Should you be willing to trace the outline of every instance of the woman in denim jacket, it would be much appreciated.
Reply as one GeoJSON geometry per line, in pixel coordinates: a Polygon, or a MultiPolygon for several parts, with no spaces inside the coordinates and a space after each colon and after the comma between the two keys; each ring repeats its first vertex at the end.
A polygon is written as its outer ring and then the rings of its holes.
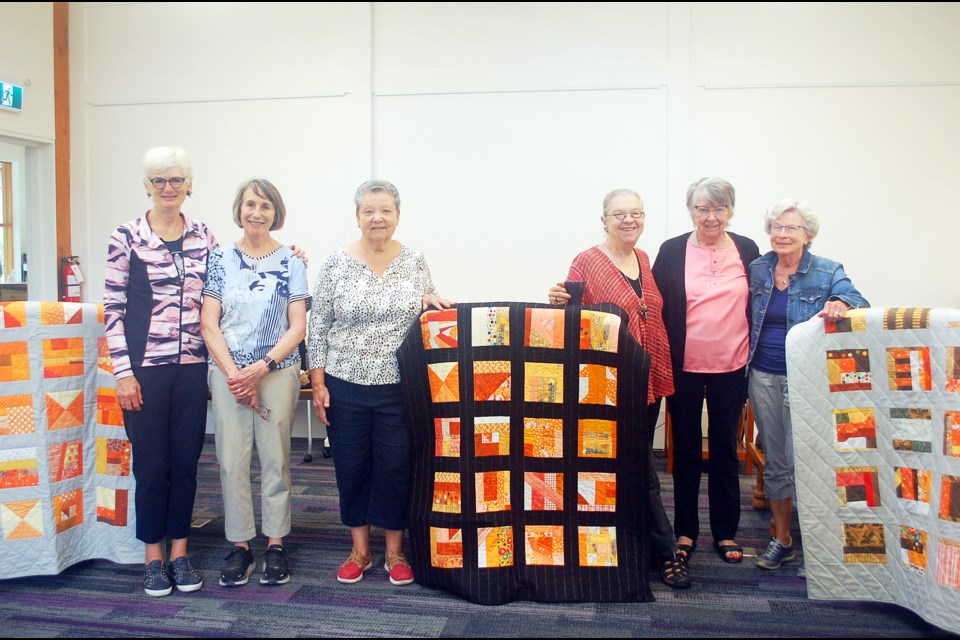
{"type": "MultiPolygon", "coordinates": [[[[790,531],[794,491],[794,453],[786,372],[785,340],[790,328],[817,315],[827,322],[835,323],[841,320],[849,308],[868,308],[869,304],[854,286],[840,263],[811,254],[808,248],[819,231],[819,222],[806,203],[785,198],[766,214],[765,225],[773,250],[750,263],[749,276],[752,311],[749,361],[749,397],[762,439],[765,454],[764,479],[766,494],[770,502],[776,534],[758,558],[757,566],[764,569],[774,569],[795,558],[790,531]]],[[[804,576],[802,564],[798,575],[804,576]]]]}

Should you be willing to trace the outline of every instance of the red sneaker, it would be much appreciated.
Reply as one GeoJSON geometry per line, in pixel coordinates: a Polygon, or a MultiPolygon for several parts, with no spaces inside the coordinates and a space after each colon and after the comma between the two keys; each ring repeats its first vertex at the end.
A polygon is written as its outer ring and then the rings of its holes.
{"type": "Polygon", "coordinates": [[[337,580],[342,583],[351,584],[356,583],[363,579],[364,572],[372,568],[373,564],[369,554],[364,555],[356,550],[352,550],[351,554],[346,561],[342,564],[337,573],[337,580]]]}
{"type": "Polygon", "coordinates": [[[414,574],[409,562],[402,551],[394,552],[387,550],[384,569],[388,571],[390,582],[395,585],[400,586],[411,584],[414,580],[414,574]]]}

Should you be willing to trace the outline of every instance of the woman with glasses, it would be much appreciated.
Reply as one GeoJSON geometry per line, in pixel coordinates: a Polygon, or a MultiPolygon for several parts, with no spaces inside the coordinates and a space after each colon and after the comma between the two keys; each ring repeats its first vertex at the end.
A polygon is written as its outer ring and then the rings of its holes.
{"type": "Polygon", "coordinates": [[[150,148],[143,158],[144,186],[153,206],[142,216],[117,228],[109,240],[104,299],[106,333],[117,384],[117,393],[133,455],[133,471],[136,482],[136,537],[145,543],[144,591],[151,596],[167,596],[174,587],[187,593],[201,589],[204,581],[192,568],[186,551],[196,489],[197,464],[204,442],[207,405],[207,359],[200,329],[201,292],[206,278],[208,257],[218,244],[206,225],[183,214],[180,209],[192,188],[192,163],[181,147],[150,148]],[[165,561],[164,539],[170,541],[169,562],[165,561]]]}
{"type": "MultiPolygon", "coordinates": [[[[757,425],[763,441],[765,457],[764,486],[771,508],[776,535],[757,559],[757,568],[774,569],[795,558],[790,530],[794,491],[794,452],[787,380],[785,341],[790,328],[816,315],[831,323],[839,322],[850,308],[864,308],[870,306],[847,277],[841,264],[812,254],[809,248],[819,229],[819,222],[806,203],[784,198],[766,214],[765,225],[773,249],[748,266],[752,312],[749,360],[749,395],[757,425]]],[[[802,564],[798,575],[804,577],[802,564]]]]}
{"type": "Polygon", "coordinates": [[[702,470],[702,412],[705,399],[707,404],[709,459],[707,466],[710,523],[715,551],[723,562],[740,563],[744,553],[735,540],[740,518],[739,462],[737,452],[737,435],[740,415],[747,396],[745,370],[749,350],[748,265],[760,255],[756,242],[726,230],[734,213],[735,191],[731,183],[719,178],[704,178],[691,184],[686,193],[686,204],[694,229],[662,243],[652,273],[664,298],[663,316],[670,344],[675,391],[666,401],[672,425],[675,496],[675,531],[679,548],[690,555],[695,551],[700,528],[698,508],[702,470]]]}
{"type": "MultiPolygon", "coordinates": [[[[567,284],[583,283],[582,300],[573,301],[578,304],[614,303],[627,312],[630,335],[650,353],[652,362],[648,388],[646,421],[652,443],[663,397],[668,396],[674,391],[669,346],[661,313],[662,297],[654,280],[647,254],[636,246],[645,224],[644,202],[637,193],[628,189],[616,189],[604,197],[601,221],[607,237],[604,242],[583,252],[574,258],[567,277],[567,284]]],[[[648,448],[650,530],[653,552],[658,560],[661,580],[672,588],[688,588],[691,584],[688,565],[688,554],[678,548],[660,496],[660,483],[653,463],[652,452],[648,448]]],[[[552,304],[567,304],[573,299],[563,282],[549,289],[548,299],[552,304]]]]}
{"type": "Polygon", "coordinates": [[[425,258],[420,252],[393,239],[400,219],[400,196],[395,186],[388,181],[372,180],[359,185],[354,197],[356,222],[361,232],[360,238],[331,254],[319,270],[310,320],[309,343],[313,405],[319,419],[327,426],[334,462],[342,522],[351,529],[352,551],[336,573],[339,583],[356,584],[373,565],[370,549],[371,525],[385,529],[386,549],[384,566],[392,585],[407,585],[414,581],[414,573],[403,551],[403,538],[407,523],[411,472],[409,434],[404,412],[396,352],[411,326],[428,307],[449,308],[452,303],[437,296],[425,258]]]}
{"type": "Polygon", "coordinates": [[[300,387],[300,356],[298,348],[306,333],[307,270],[291,249],[272,237],[271,232],[283,228],[287,211],[278,189],[266,179],[251,179],[240,185],[233,206],[233,222],[243,230],[242,239],[211,253],[201,315],[202,333],[210,355],[210,386],[215,419],[216,444],[224,505],[226,539],[233,543],[219,577],[220,586],[233,587],[247,584],[256,563],[249,543],[256,535],[250,471],[254,442],[260,459],[262,532],[268,539],[259,582],[263,585],[283,585],[291,580],[283,539],[291,530],[290,439],[300,387]]]}

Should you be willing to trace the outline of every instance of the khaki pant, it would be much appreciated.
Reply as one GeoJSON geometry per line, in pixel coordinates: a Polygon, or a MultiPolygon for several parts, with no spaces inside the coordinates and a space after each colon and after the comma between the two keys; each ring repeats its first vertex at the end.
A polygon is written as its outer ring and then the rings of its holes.
{"type": "Polygon", "coordinates": [[[265,536],[279,538],[286,536],[291,530],[291,481],[289,464],[291,432],[300,385],[297,367],[289,367],[269,373],[261,381],[258,388],[259,406],[270,410],[269,419],[265,419],[253,410],[238,403],[228,388],[226,376],[214,366],[210,366],[209,380],[215,418],[216,451],[219,464],[225,515],[225,536],[229,542],[247,541],[256,537],[250,473],[253,448],[255,442],[261,466],[261,497],[262,531],[265,536]]]}

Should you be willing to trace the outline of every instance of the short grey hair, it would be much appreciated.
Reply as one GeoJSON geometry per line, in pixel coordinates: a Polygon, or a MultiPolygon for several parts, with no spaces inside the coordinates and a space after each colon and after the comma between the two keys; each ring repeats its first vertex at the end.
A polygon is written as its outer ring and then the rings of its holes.
{"type": "Polygon", "coordinates": [[[624,188],[616,189],[606,194],[603,201],[603,215],[607,217],[610,202],[613,198],[621,196],[634,196],[643,203],[642,197],[636,192],[630,189],[624,188]]]}
{"type": "Polygon", "coordinates": [[[389,194],[393,199],[398,212],[400,209],[400,197],[397,188],[390,182],[383,180],[368,180],[360,185],[356,191],[354,199],[357,213],[359,213],[359,207],[362,197],[368,193],[375,192],[384,192],[389,194]]]}
{"type": "Polygon", "coordinates": [[[692,218],[694,217],[694,200],[697,195],[703,195],[711,204],[728,206],[732,217],[735,204],[735,189],[731,184],[722,178],[714,177],[705,177],[691,184],[686,193],[686,205],[692,218]]]}
{"type": "Polygon", "coordinates": [[[142,164],[145,182],[163,171],[176,167],[181,170],[187,183],[192,183],[192,163],[186,151],[181,146],[163,146],[152,148],[147,151],[142,160],[142,164]]]}
{"type": "Polygon", "coordinates": [[[283,228],[286,212],[284,203],[278,190],[270,181],[260,178],[254,178],[244,182],[238,188],[233,206],[233,221],[242,229],[241,214],[244,194],[247,189],[252,189],[256,195],[269,201],[274,208],[274,219],[270,231],[283,228]]]}
{"type": "Polygon", "coordinates": [[[817,217],[807,203],[790,198],[786,198],[781,200],[766,213],[764,221],[764,226],[765,232],[769,235],[772,224],[778,220],[783,214],[794,211],[801,216],[803,223],[802,225],[808,236],[808,240],[805,246],[809,246],[818,233],[820,224],[817,217]]]}

